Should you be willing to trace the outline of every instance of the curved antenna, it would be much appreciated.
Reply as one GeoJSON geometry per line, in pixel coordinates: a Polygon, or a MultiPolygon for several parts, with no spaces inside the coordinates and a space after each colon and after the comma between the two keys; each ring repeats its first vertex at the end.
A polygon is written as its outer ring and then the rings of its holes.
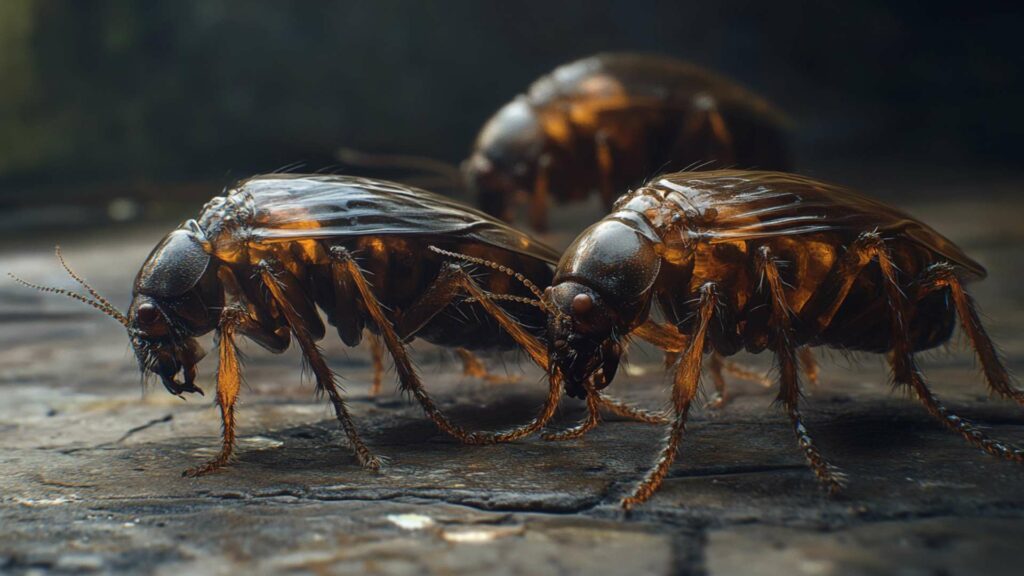
{"type": "MultiPolygon", "coordinates": [[[[506,301],[519,303],[534,306],[546,311],[549,309],[539,300],[508,294],[492,294],[488,293],[485,297],[487,300],[496,301],[506,301]]],[[[471,303],[475,302],[479,299],[474,297],[469,297],[464,300],[464,302],[471,303]]]]}
{"type": "Polygon", "coordinates": [[[525,286],[537,299],[542,308],[557,318],[561,321],[568,320],[567,316],[555,308],[545,299],[544,294],[536,285],[522,274],[498,263],[480,258],[441,249],[432,245],[428,248],[434,252],[448,257],[457,259],[484,266],[505,274],[515,279],[525,286]]]}
{"type": "Polygon", "coordinates": [[[339,161],[349,165],[358,167],[414,170],[442,176],[457,187],[462,187],[462,174],[458,167],[442,161],[426,157],[394,154],[372,154],[363,152],[350,148],[340,148],[335,155],[339,161]]]}
{"type": "Polygon", "coordinates": [[[63,289],[39,285],[24,280],[12,273],[7,273],[13,280],[25,286],[44,292],[63,295],[86,304],[112,317],[126,327],[128,327],[128,320],[120,313],[103,305],[98,302],[91,300],[79,294],[63,289]]]}
{"type": "Polygon", "coordinates": [[[55,248],[55,254],[62,266],[70,276],[86,289],[93,297],[95,301],[107,308],[108,314],[110,315],[126,326],[128,322],[126,317],[122,313],[118,311],[114,305],[96,291],[81,277],[72,270],[63,257],[60,246],[58,244],[55,248]]]}
{"type": "Polygon", "coordinates": [[[13,280],[27,287],[44,292],[62,295],[86,304],[113,318],[127,328],[129,324],[128,318],[114,307],[111,303],[100,295],[82,278],[73,271],[64,259],[58,245],[55,250],[58,259],[68,274],[88,291],[96,300],[91,299],[72,291],[59,288],[40,285],[29,282],[11,273],[7,273],[13,280]]]}

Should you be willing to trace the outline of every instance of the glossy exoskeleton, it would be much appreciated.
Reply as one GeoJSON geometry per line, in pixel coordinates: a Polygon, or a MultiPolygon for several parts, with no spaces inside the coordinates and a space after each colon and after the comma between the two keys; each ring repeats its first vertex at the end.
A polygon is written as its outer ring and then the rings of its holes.
{"type": "MultiPolygon", "coordinates": [[[[348,346],[358,345],[365,328],[377,334],[394,360],[402,390],[410,392],[440,429],[470,444],[508,441],[538,431],[554,414],[563,386],[551,376],[548,398],[540,414],[528,424],[499,434],[468,433],[445,418],[428,396],[406,352],[405,343],[417,337],[441,346],[494,350],[521,346],[542,368],[548,368],[543,336],[547,312],[539,303],[538,285],[549,285],[558,253],[498,220],[439,195],[389,182],[339,176],[286,174],[252,177],[208,203],[196,220],[190,220],[166,236],[151,253],[136,278],[128,315],[119,312],[66,266],[70,274],[90,291],[91,298],[59,289],[27,285],[83,300],[124,324],[143,372],[156,374],[171,394],[196,393],[196,366],[204,355],[195,338],[215,330],[218,349],[217,400],[223,416],[223,448],[214,460],[186,472],[195,476],[219,469],[231,458],[235,438],[235,405],[242,378],[235,337],[242,334],[271,352],[283,352],[295,338],[321,390],[327,394],[361,465],[378,468],[379,462],[362,442],[329,368],[316,343],[326,335],[318,306],[348,346]],[[461,265],[450,262],[449,250],[485,264],[471,276],[461,265]]],[[[587,403],[596,412],[598,405],[620,415],[651,422],[661,420],[604,397],[587,403]]]]}
{"type": "Polygon", "coordinates": [[[530,224],[539,231],[546,228],[549,198],[559,203],[581,201],[597,190],[608,210],[620,191],[638,185],[655,174],[685,169],[739,168],[769,170],[789,170],[784,116],[763,99],[731,81],[692,64],[664,56],[627,53],[603,53],[566,64],[534,82],[527,91],[500,109],[486,124],[477,138],[471,157],[463,164],[464,179],[484,211],[510,221],[520,198],[529,197],[530,224]]]}
{"type": "Polygon", "coordinates": [[[801,448],[817,478],[832,492],[842,487],[843,476],[824,459],[801,421],[798,350],[809,345],[889,355],[894,381],[913,392],[930,414],[974,445],[994,455],[1016,461],[1024,461],[1024,450],[989,438],[982,430],[948,411],[929,389],[914,355],[947,342],[958,320],[978,357],[990,390],[1024,405],[1024,393],[1015,387],[962,284],[985,277],[985,270],[949,240],[925,224],[892,207],[849,190],[801,176],[775,172],[715,171],[676,173],[659,177],[618,199],[612,213],[582,233],[563,256],[543,300],[550,309],[547,340],[552,371],[562,374],[567,387],[592,388],[586,383],[596,377],[605,384],[612,380],[624,339],[638,335],[683,353],[674,369],[672,395],[674,413],[667,441],[656,464],[623,504],[627,508],[647,500],[662,483],[682,441],[687,414],[697,394],[703,356],[768,351],[774,355],[780,387],[777,398],[787,412],[801,448]],[[651,339],[649,315],[656,306],[671,325],[651,339]]]}

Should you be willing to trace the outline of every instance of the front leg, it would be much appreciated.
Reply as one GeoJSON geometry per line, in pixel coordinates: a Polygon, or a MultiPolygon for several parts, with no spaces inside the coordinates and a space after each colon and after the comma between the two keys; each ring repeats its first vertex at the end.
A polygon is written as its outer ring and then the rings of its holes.
{"type": "Polygon", "coordinates": [[[334,407],[338,419],[360,464],[367,469],[378,470],[382,461],[372,454],[361,438],[336,384],[334,374],[330,369],[322,355],[311,332],[311,326],[322,328],[318,317],[314,318],[307,316],[317,314],[310,305],[305,305],[308,301],[296,279],[274,261],[262,261],[259,267],[261,276],[273,300],[284,315],[316,379],[318,389],[327,393],[334,407]]]}
{"type": "Polygon", "coordinates": [[[689,410],[698,391],[705,339],[718,302],[717,290],[715,284],[707,283],[701,289],[697,324],[681,360],[676,368],[673,384],[673,399],[674,417],[669,429],[668,437],[658,459],[641,482],[632,493],[621,501],[621,506],[627,510],[648,500],[660,486],[667,475],[682,442],[689,410]]]}
{"type": "Polygon", "coordinates": [[[216,457],[202,465],[184,471],[183,476],[196,477],[217,471],[225,466],[230,460],[233,452],[235,439],[235,406],[242,378],[235,340],[236,330],[244,313],[236,307],[228,307],[222,313],[217,335],[218,350],[217,389],[216,401],[221,413],[223,426],[221,451],[216,457]]]}

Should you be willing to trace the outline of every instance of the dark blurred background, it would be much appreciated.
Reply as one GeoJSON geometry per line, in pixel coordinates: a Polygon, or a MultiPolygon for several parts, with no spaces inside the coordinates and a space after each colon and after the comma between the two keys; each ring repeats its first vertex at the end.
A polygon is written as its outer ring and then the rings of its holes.
{"type": "Polygon", "coordinates": [[[1012,194],[1021,178],[1020,156],[1024,125],[1024,50],[1021,46],[1022,11],[1013,4],[861,1],[844,3],[717,0],[713,2],[601,1],[294,2],[239,0],[132,1],[126,0],[4,0],[0,5],[0,229],[9,235],[38,228],[143,220],[196,212],[203,201],[237,178],[301,162],[309,172],[331,166],[340,145],[367,151],[421,154],[456,163],[465,156],[480,126],[499,106],[557,65],[604,49],[662,52],[712,68],[765,95],[794,119],[794,154],[801,172],[854,184],[886,197],[962,190],[962,184],[1004,186],[1012,194]]]}

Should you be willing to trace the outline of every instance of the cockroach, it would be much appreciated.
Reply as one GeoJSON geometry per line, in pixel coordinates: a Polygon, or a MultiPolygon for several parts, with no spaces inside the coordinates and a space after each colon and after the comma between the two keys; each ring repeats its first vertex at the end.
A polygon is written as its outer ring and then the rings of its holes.
{"type": "MultiPolygon", "coordinates": [[[[170,394],[203,393],[196,384],[197,366],[204,354],[196,339],[214,330],[218,354],[216,401],[223,418],[222,448],[214,459],[185,473],[193,477],[221,469],[232,457],[235,439],[235,405],[242,379],[242,366],[235,344],[239,334],[274,353],[283,352],[295,338],[314,376],[318,391],[327,395],[361,466],[377,470],[381,462],[363,442],[317,342],[326,335],[318,306],[346,345],[357,346],[365,328],[379,335],[394,362],[402,390],[413,395],[440,429],[465,442],[477,444],[508,441],[538,431],[554,414],[563,387],[552,375],[549,395],[538,417],[524,426],[498,434],[468,433],[437,410],[409,359],[405,344],[416,337],[441,346],[496,350],[521,346],[542,368],[548,365],[542,338],[549,309],[540,303],[539,285],[548,285],[559,253],[498,220],[439,195],[394,183],[344,176],[275,174],[249,178],[207,203],[199,215],[168,234],[150,254],[135,279],[132,302],[126,315],[97,293],[58,256],[68,273],[87,289],[89,296],[17,280],[31,287],[72,297],[113,317],[126,328],[143,374],[156,374],[170,394]],[[449,251],[486,260],[487,265],[471,276],[461,265],[450,262],[449,251]]],[[[596,411],[600,405],[618,414],[652,422],[659,419],[606,398],[587,402],[596,411]]]]}
{"type": "Polygon", "coordinates": [[[536,231],[546,231],[549,198],[559,203],[582,201],[597,191],[608,210],[620,191],[640,184],[651,175],[691,167],[790,170],[785,134],[788,119],[764,99],[728,79],[684,61],[665,56],[630,53],[602,53],[566,64],[535,81],[526,92],[502,107],[481,129],[469,159],[463,163],[464,179],[485,212],[511,221],[521,198],[529,198],[529,222],[536,231]]]}
{"type": "Polygon", "coordinates": [[[799,349],[820,346],[847,351],[888,354],[894,382],[911,390],[931,415],[972,444],[997,457],[1024,462],[1024,450],[988,437],[981,429],[949,411],[930,390],[914,355],[949,341],[957,320],[977,355],[990,391],[1024,405],[1024,391],[1016,388],[963,285],[986,277],[986,270],[933,228],[897,209],[843,187],[788,173],[726,170],[667,174],[617,199],[612,213],[583,232],[563,255],[543,298],[550,309],[546,341],[551,371],[561,373],[566,386],[590,393],[596,380],[604,387],[613,379],[624,340],[639,335],[669,350],[683,350],[673,374],[671,422],[667,439],[654,466],[621,505],[627,509],[648,500],[663,482],[682,442],[687,415],[696,396],[704,354],[729,356],[740,351],[772,353],[779,377],[778,403],[785,409],[801,449],[814,475],[831,493],[840,490],[845,476],[825,459],[800,418],[799,349]],[[649,316],[656,307],[668,322],[658,334],[651,333],[649,316]]]}

